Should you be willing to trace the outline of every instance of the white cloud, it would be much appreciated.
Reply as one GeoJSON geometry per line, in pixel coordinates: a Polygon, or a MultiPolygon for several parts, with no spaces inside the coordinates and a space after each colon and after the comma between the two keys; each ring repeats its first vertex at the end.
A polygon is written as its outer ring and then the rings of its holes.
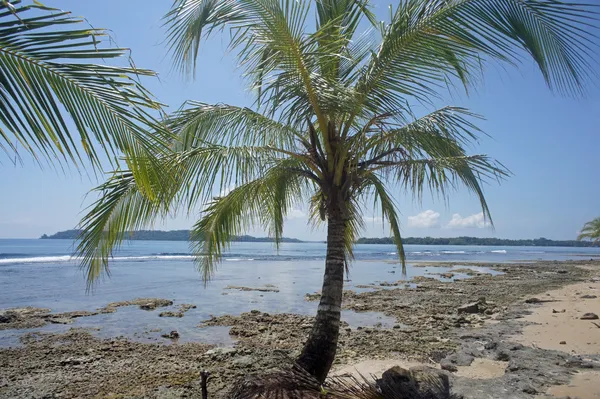
{"type": "Polygon", "coordinates": [[[411,227],[422,228],[426,228],[439,227],[440,225],[439,219],[441,214],[432,210],[426,210],[414,216],[408,216],[408,226],[411,227]]]}
{"type": "Polygon", "coordinates": [[[463,217],[459,214],[453,214],[452,218],[449,222],[446,227],[451,228],[484,228],[489,224],[485,222],[483,212],[482,212],[465,217],[463,217]]]}

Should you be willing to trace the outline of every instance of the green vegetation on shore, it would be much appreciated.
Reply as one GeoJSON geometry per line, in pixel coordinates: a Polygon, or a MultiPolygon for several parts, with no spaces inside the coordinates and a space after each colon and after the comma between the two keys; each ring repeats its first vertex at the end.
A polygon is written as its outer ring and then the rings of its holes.
{"type": "MultiPolygon", "coordinates": [[[[463,236],[459,237],[442,238],[426,237],[409,237],[403,239],[403,245],[470,245],[493,246],[548,246],[571,247],[590,247],[594,245],[590,242],[570,240],[553,240],[544,238],[530,239],[512,239],[490,238],[485,238],[463,236]]],[[[361,238],[357,240],[357,244],[393,244],[393,239],[389,237],[381,238],[361,238]]]]}
{"type": "MultiPolygon", "coordinates": [[[[594,242],[569,240],[553,240],[544,238],[530,239],[514,239],[486,238],[462,236],[460,237],[439,238],[429,237],[408,237],[403,239],[404,245],[463,245],[496,246],[538,246],[585,247],[590,247],[594,245],[594,242]]],[[[131,240],[181,241],[186,241],[190,240],[190,230],[174,230],[170,231],[152,230],[142,230],[133,232],[126,232],[126,236],[131,240]]],[[[44,234],[40,239],[76,239],[82,231],[78,230],[66,230],[50,235],[44,234]]],[[[230,241],[241,242],[274,242],[274,239],[270,237],[256,237],[248,235],[234,236],[230,241]]],[[[379,238],[361,238],[356,241],[357,244],[394,244],[392,237],[381,237],[379,238]]],[[[297,243],[310,242],[294,238],[282,237],[280,242],[297,243]]]]}

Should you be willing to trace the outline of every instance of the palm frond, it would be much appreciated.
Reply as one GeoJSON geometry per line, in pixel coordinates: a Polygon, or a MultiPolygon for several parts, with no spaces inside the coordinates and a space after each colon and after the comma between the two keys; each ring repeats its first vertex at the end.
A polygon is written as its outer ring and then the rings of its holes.
{"type": "Polygon", "coordinates": [[[587,223],[586,222],[576,240],[583,240],[590,239],[594,244],[600,243],[600,218],[597,218],[587,223]]]}
{"type": "Polygon", "coordinates": [[[187,73],[194,72],[196,65],[201,41],[207,38],[213,30],[221,28],[227,24],[244,22],[247,18],[240,4],[234,0],[177,0],[170,11],[163,17],[164,25],[168,27],[167,39],[168,45],[174,57],[176,67],[187,73]]]}
{"type": "Polygon", "coordinates": [[[150,199],[144,196],[137,183],[132,172],[128,171],[116,172],[104,183],[95,189],[101,194],[98,200],[93,203],[80,223],[81,232],[75,253],[80,259],[80,267],[86,271],[88,288],[104,273],[110,274],[109,265],[109,260],[115,250],[126,237],[124,232],[142,229],[152,224],[157,217],[165,214],[167,210],[164,206],[164,202],[150,199]]]}
{"type": "Polygon", "coordinates": [[[493,226],[493,222],[481,184],[491,179],[500,180],[509,176],[509,172],[503,165],[484,155],[454,155],[444,157],[440,156],[426,159],[405,159],[374,167],[368,172],[383,171],[383,176],[389,176],[408,192],[412,193],[413,197],[420,200],[426,188],[433,194],[438,193],[446,199],[451,189],[456,190],[459,184],[465,187],[477,197],[481,205],[485,220],[493,226]]]}
{"type": "Polygon", "coordinates": [[[80,166],[86,158],[96,166],[100,165],[99,147],[113,159],[116,154],[127,153],[154,152],[167,146],[166,132],[152,115],[162,107],[138,81],[139,76],[156,76],[153,71],[133,67],[122,67],[94,64],[97,62],[125,57],[128,53],[128,49],[102,46],[100,39],[109,37],[107,31],[86,26],[81,18],[72,17],[70,13],[46,7],[36,3],[24,6],[16,2],[1,2],[0,7],[0,142],[15,150],[17,143],[40,161],[43,159],[51,163],[68,161],[80,166]],[[71,122],[75,125],[78,137],[72,135],[71,122]],[[149,138],[147,131],[162,133],[149,138]]]}
{"type": "Polygon", "coordinates": [[[382,43],[361,74],[357,88],[361,104],[368,107],[374,112],[397,107],[408,96],[425,102],[438,94],[436,89],[457,78],[467,88],[475,73],[481,69],[481,57],[515,63],[522,59],[523,52],[529,54],[536,62],[550,88],[566,94],[581,94],[586,78],[595,74],[594,69],[597,48],[593,41],[597,27],[592,24],[598,17],[592,4],[578,4],[557,0],[402,0],[398,6],[390,23],[382,28],[382,43]]]}
{"type": "Polygon", "coordinates": [[[382,158],[382,154],[398,152],[415,157],[426,154],[433,157],[447,155],[447,147],[461,148],[477,142],[480,135],[484,134],[470,119],[481,118],[466,109],[458,107],[444,107],[397,128],[394,122],[389,123],[383,118],[375,121],[376,123],[350,137],[349,142],[353,152],[355,152],[368,163],[369,159],[382,158]]]}
{"type": "Polygon", "coordinates": [[[300,169],[301,165],[294,159],[284,159],[270,168],[261,176],[252,181],[236,187],[224,196],[217,197],[203,210],[203,216],[193,227],[191,232],[192,250],[196,257],[197,264],[205,282],[209,281],[222,256],[223,250],[230,244],[231,238],[235,235],[240,235],[256,225],[265,228],[275,240],[277,246],[281,238],[285,216],[292,206],[301,202],[305,191],[307,180],[300,169]]]}
{"type": "Polygon", "coordinates": [[[195,148],[208,143],[218,143],[222,145],[237,146],[270,146],[290,150],[295,150],[298,140],[306,140],[305,136],[298,127],[284,124],[246,107],[238,107],[225,104],[213,105],[191,101],[186,103],[184,107],[169,117],[167,123],[171,130],[177,134],[180,145],[183,149],[195,148]]]}
{"type": "Polygon", "coordinates": [[[402,270],[403,274],[406,274],[406,257],[403,245],[399,222],[395,203],[391,196],[388,194],[389,190],[385,186],[383,182],[374,174],[367,174],[364,178],[364,184],[374,188],[374,196],[375,204],[380,203],[382,219],[383,219],[384,223],[387,219],[397,252],[402,265],[402,270]]]}

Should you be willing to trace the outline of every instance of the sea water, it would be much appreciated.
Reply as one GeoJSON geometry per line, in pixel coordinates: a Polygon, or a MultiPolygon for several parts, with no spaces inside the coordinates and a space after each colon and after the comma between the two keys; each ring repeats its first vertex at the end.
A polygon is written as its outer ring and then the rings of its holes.
{"type": "MultiPolygon", "coordinates": [[[[110,276],[104,276],[88,291],[84,274],[73,254],[73,242],[69,240],[0,240],[0,309],[30,306],[50,309],[54,312],[81,310],[93,311],[110,303],[144,297],[166,298],[174,301],[174,307],[185,302],[197,305],[182,318],[159,318],[158,313],[164,309],[149,312],[133,307],[124,307],[113,313],[75,319],[71,326],[51,325],[32,331],[62,331],[71,327],[90,327],[99,329],[96,334],[107,337],[122,335],[142,341],[161,340],[160,333],[178,329],[183,340],[227,344],[231,343],[226,327],[197,328],[199,323],[213,315],[238,314],[255,309],[265,312],[315,314],[317,303],[304,301],[305,294],[320,291],[324,269],[325,243],[283,243],[277,251],[272,243],[233,243],[225,253],[211,281],[204,283],[194,264],[188,243],[171,241],[130,241],[123,244],[110,261],[110,276]],[[262,287],[274,285],[280,292],[238,291],[227,286],[262,287]]],[[[498,263],[523,261],[585,259],[600,256],[600,249],[596,248],[448,246],[406,246],[408,264],[406,276],[402,275],[395,247],[390,245],[365,244],[356,246],[345,288],[357,291],[365,290],[364,285],[376,285],[380,282],[406,279],[408,285],[413,276],[450,271],[462,262],[483,262],[498,263]],[[452,262],[446,267],[414,267],[420,262],[452,262]]],[[[353,327],[375,325],[392,326],[395,320],[380,313],[359,313],[344,311],[342,318],[353,327]]],[[[24,331],[0,330],[0,346],[18,345],[18,336],[24,331]]],[[[484,266],[476,271],[488,273],[498,273],[484,266]]]]}

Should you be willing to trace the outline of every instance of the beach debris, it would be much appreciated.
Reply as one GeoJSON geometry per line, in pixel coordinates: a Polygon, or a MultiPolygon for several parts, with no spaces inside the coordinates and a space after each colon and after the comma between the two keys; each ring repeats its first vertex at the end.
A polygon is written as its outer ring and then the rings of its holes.
{"type": "Polygon", "coordinates": [[[593,324],[597,327],[600,328],[600,324],[593,322],[591,323],[593,324]]]}
{"type": "Polygon", "coordinates": [[[599,316],[594,313],[593,313],[589,312],[591,313],[586,313],[582,315],[580,319],[583,320],[598,320],[599,318],[599,316]]]}
{"type": "Polygon", "coordinates": [[[566,341],[560,341],[559,344],[562,345],[566,345],[566,341]]]}
{"type": "Polygon", "coordinates": [[[552,309],[552,313],[554,314],[559,313],[565,313],[566,311],[567,310],[563,309],[559,311],[558,311],[554,309],[552,309]]]}
{"type": "Polygon", "coordinates": [[[583,295],[579,298],[584,299],[596,299],[597,297],[596,295],[592,295],[586,294],[587,295],[583,295]]]}
{"type": "Polygon", "coordinates": [[[167,333],[160,335],[164,338],[175,340],[180,338],[180,335],[177,330],[172,330],[171,332],[167,334],[167,333]]]}

